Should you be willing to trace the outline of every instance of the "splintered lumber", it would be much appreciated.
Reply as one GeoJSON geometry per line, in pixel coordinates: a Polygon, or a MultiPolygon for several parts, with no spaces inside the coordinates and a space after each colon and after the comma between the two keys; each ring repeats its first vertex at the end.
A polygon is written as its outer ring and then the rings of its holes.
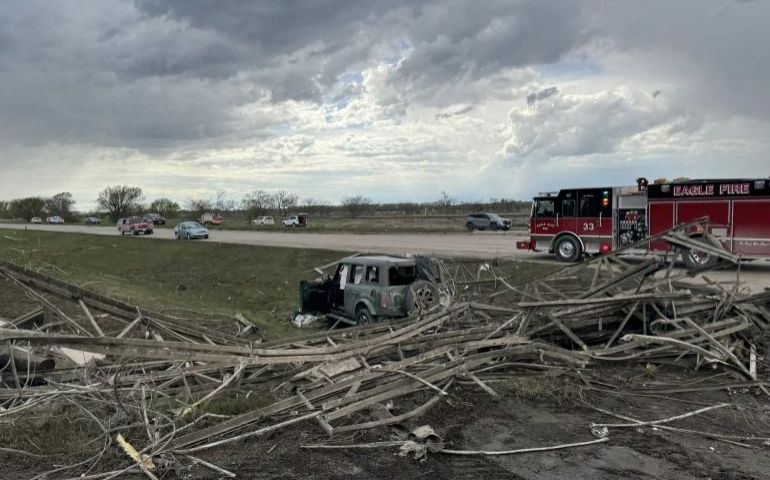
{"type": "Polygon", "coordinates": [[[639,300],[654,300],[688,298],[692,295],[690,291],[686,290],[664,293],[646,293],[640,294],[620,295],[603,298],[587,298],[575,299],[555,300],[535,302],[520,302],[516,305],[523,308],[540,307],[557,307],[580,306],[592,305],[623,304],[633,302],[639,300]]]}
{"type": "MultiPolygon", "coordinates": [[[[192,462],[228,477],[238,474],[192,456],[197,451],[219,448],[294,425],[313,434],[331,436],[411,423],[437,405],[462,394],[505,396],[505,390],[494,383],[515,375],[557,375],[577,379],[588,389],[624,395],[646,395],[738,389],[766,390],[764,354],[770,317],[770,292],[755,294],[666,268],[665,259],[621,260],[614,254],[567,266],[528,282],[517,282],[503,261],[476,263],[465,259],[451,264],[450,287],[465,285],[449,307],[403,319],[390,320],[363,327],[324,329],[259,343],[237,336],[246,323],[227,315],[222,328],[201,327],[194,312],[189,319],[163,315],[6,262],[0,262],[0,273],[21,285],[38,307],[0,326],[0,354],[9,364],[0,377],[0,414],[10,422],[25,415],[43,417],[55,406],[77,407],[74,420],[96,421],[115,432],[136,427],[150,440],[136,456],[192,462]],[[648,384],[649,388],[619,387],[592,374],[597,367],[620,363],[648,365],[663,363],[691,368],[709,364],[726,379],[701,383],[648,384]],[[236,416],[214,415],[206,407],[231,395],[268,399],[236,416]],[[66,356],[73,353],[94,359],[77,365],[66,356]],[[460,382],[468,388],[450,388],[460,382]]],[[[604,438],[587,442],[496,451],[442,449],[440,444],[430,444],[431,451],[451,455],[510,455],[592,445],[608,441],[604,438]]],[[[101,463],[85,462],[57,468],[74,478],[109,478],[125,471],[98,473],[101,463]]],[[[646,423],[633,418],[633,427],[648,424],[672,433],[688,431],[663,424],[723,408],[715,406],[646,423]]],[[[393,446],[428,448],[422,439],[386,443],[393,446]]],[[[134,473],[155,475],[138,463],[125,467],[134,473]]],[[[380,448],[383,442],[358,443],[360,448],[380,448]]],[[[312,448],[345,448],[337,442],[312,448]]],[[[0,318],[15,318],[15,314],[0,311],[0,318]]]]}

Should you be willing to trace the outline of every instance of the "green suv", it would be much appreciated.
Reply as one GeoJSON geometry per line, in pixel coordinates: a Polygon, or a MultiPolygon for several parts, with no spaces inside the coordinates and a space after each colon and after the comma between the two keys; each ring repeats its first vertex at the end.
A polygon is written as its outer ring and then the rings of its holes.
{"type": "Polygon", "coordinates": [[[300,282],[300,314],[325,314],[328,319],[351,324],[366,324],[384,319],[396,318],[408,316],[418,310],[429,310],[440,304],[443,296],[440,288],[441,280],[441,271],[437,263],[428,257],[416,257],[410,258],[381,255],[374,256],[353,256],[342,259],[338,264],[333,277],[327,277],[314,282],[300,282]]]}

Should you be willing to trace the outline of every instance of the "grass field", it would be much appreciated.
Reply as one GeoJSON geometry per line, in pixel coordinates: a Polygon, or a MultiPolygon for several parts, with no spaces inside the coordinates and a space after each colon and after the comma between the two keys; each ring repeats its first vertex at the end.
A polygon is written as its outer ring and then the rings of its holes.
{"type": "Polygon", "coordinates": [[[188,310],[232,317],[239,312],[251,320],[270,337],[284,336],[290,333],[297,333],[287,320],[297,305],[297,284],[300,279],[314,277],[311,268],[331,262],[343,256],[340,252],[189,242],[175,242],[127,237],[104,237],[88,235],[9,230],[0,233],[0,258],[35,268],[66,281],[158,311],[182,316],[188,310]]]}

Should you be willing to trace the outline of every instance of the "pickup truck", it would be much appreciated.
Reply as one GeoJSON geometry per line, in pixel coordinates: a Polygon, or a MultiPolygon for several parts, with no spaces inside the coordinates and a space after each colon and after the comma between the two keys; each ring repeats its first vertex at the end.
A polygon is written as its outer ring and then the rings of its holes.
{"type": "Polygon", "coordinates": [[[199,223],[208,226],[209,224],[217,226],[222,225],[224,221],[223,217],[218,214],[205,213],[199,218],[199,223]]]}
{"type": "Polygon", "coordinates": [[[299,214],[290,216],[288,219],[282,221],[283,227],[306,227],[309,223],[309,215],[304,213],[299,214]]]}
{"type": "Polygon", "coordinates": [[[122,218],[118,221],[117,226],[118,231],[123,235],[129,233],[135,235],[142,233],[145,235],[150,235],[154,233],[154,225],[151,221],[149,222],[143,220],[137,216],[132,216],[134,217],[122,218]]]}

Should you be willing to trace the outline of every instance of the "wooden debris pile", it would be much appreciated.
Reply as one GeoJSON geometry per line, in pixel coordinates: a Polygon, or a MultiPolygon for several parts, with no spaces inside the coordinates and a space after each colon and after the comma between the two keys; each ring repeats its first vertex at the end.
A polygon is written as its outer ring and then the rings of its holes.
{"type": "MultiPolygon", "coordinates": [[[[689,369],[715,364],[740,377],[740,384],[767,392],[758,377],[757,351],[770,321],[770,293],[744,293],[737,282],[730,287],[675,271],[666,259],[646,259],[632,263],[612,254],[560,269],[521,284],[494,265],[449,263],[445,269],[453,275],[457,301],[448,308],[423,314],[418,318],[357,328],[321,330],[288,340],[264,341],[238,321],[229,329],[205,327],[198,321],[155,313],[5,262],[0,265],[0,276],[25,292],[40,307],[3,324],[0,330],[2,373],[0,421],[53,411],[60,405],[74,406],[84,420],[98,425],[99,436],[92,441],[103,449],[56,470],[57,478],[92,472],[82,478],[110,478],[130,470],[156,479],[158,471],[193,462],[230,477],[234,474],[193,456],[197,452],[238,442],[300,422],[310,422],[330,436],[403,423],[420,416],[452,394],[456,381],[473,382],[486,394],[498,396],[491,381],[519,372],[554,371],[577,376],[602,363],[667,361],[689,369]],[[212,406],[236,394],[255,402],[244,413],[225,415],[212,413],[212,406]],[[98,464],[105,451],[126,451],[124,468],[104,473],[98,464]],[[402,406],[397,415],[384,406],[395,402],[402,406]]],[[[450,454],[432,434],[431,450],[450,454]]],[[[608,441],[604,437],[568,445],[579,446],[608,441]]]]}

